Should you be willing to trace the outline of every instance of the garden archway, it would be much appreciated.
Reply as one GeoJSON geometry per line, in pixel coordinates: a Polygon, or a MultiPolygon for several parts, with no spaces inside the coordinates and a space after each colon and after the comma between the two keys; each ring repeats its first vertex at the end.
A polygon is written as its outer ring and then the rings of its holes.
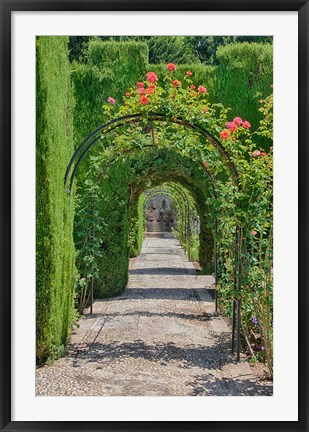
{"type": "MultiPolygon", "coordinates": [[[[92,147],[104,136],[104,137],[121,127],[141,123],[143,119],[141,114],[134,114],[120,117],[100,126],[88,135],[88,136],[79,146],[72,156],[69,162],[65,173],[64,180],[65,188],[67,192],[71,193],[73,182],[79,166],[92,147]]],[[[161,114],[151,113],[148,117],[149,126],[152,137],[152,144],[149,146],[155,146],[153,127],[154,122],[166,123],[167,122],[187,128],[205,138],[209,144],[215,148],[222,157],[222,161],[233,179],[234,184],[238,187],[239,176],[236,168],[229,154],[215,137],[208,131],[198,126],[178,117],[172,117],[168,118],[161,114]]],[[[237,353],[237,359],[240,359],[240,333],[241,311],[240,295],[234,295],[232,302],[232,324],[231,349],[234,353],[235,331],[237,335],[236,338],[237,345],[236,349],[237,353]]],[[[236,227],[235,247],[235,251],[237,259],[234,265],[235,282],[235,290],[240,294],[241,289],[240,272],[241,246],[241,227],[236,227]]],[[[205,165],[204,168],[210,181],[214,194],[216,194],[215,180],[205,165]]],[[[203,165],[202,159],[198,162],[203,165]]],[[[216,222],[216,233],[217,231],[217,220],[216,222]]],[[[216,270],[217,268],[217,258],[216,260],[216,270]]]]}

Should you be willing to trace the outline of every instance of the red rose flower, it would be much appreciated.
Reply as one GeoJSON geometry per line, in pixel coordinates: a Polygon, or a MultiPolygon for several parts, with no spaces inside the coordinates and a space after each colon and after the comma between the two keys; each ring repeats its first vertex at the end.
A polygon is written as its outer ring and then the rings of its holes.
{"type": "Polygon", "coordinates": [[[205,113],[208,111],[208,107],[204,107],[203,110],[204,114],[205,113]]]}
{"type": "Polygon", "coordinates": [[[141,104],[145,104],[144,105],[148,104],[149,100],[147,97],[148,96],[142,95],[144,96],[141,96],[140,100],[141,104]]]}
{"type": "Polygon", "coordinates": [[[144,83],[142,82],[137,82],[137,84],[136,84],[138,88],[143,88],[144,87],[144,83]]]}
{"type": "Polygon", "coordinates": [[[199,86],[198,88],[198,92],[201,93],[206,93],[207,91],[207,89],[203,86],[199,86]]]}
{"type": "Polygon", "coordinates": [[[267,153],[265,152],[261,152],[261,156],[263,157],[267,156],[267,153]]]}
{"type": "Polygon", "coordinates": [[[153,94],[155,90],[155,88],[153,87],[148,87],[146,91],[147,94],[153,94]]]}
{"type": "Polygon", "coordinates": [[[176,87],[180,85],[180,81],[176,80],[173,81],[173,86],[176,87]]]}
{"type": "Polygon", "coordinates": [[[244,121],[242,125],[245,129],[249,129],[251,126],[251,125],[248,121],[244,121]]]}
{"type": "Polygon", "coordinates": [[[176,65],[172,63],[168,63],[167,65],[167,69],[171,71],[177,70],[176,69],[176,65]]]}
{"type": "Polygon", "coordinates": [[[191,71],[187,71],[186,74],[188,76],[192,76],[192,72],[191,71]]]}
{"type": "Polygon", "coordinates": [[[126,92],[125,95],[126,97],[130,97],[132,95],[128,92],[126,92]]]}
{"type": "Polygon", "coordinates": [[[196,87],[193,83],[190,87],[193,91],[196,87]]]}
{"type": "Polygon", "coordinates": [[[207,168],[209,164],[206,160],[203,164],[204,167],[207,168]]]}
{"type": "Polygon", "coordinates": [[[224,139],[226,139],[230,136],[230,132],[229,131],[225,129],[226,130],[221,131],[220,135],[222,139],[226,140],[224,139]]]}
{"type": "Polygon", "coordinates": [[[141,96],[141,94],[145,94],[146,92],[145,88],[141,87],[137,89],[137,91],[141,96]]]}
{"type": "Polygon", "coordinates": [[[147,80],[148,82],[153,83],[157,81],[158,80],[157,75],[153,72],[149,72],[146,74],[147,80]]]}

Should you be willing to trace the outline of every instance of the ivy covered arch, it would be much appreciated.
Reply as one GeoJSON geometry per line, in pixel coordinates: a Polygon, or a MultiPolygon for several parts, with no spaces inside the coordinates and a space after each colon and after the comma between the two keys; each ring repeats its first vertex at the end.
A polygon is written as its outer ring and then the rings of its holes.
{"type": "MultiPolygon", "coordinates": [[[[79,167],[93,147],[101,147],[101,153],[106,155],[105,163],[114,159],[115,163],[108,168],[115,171],[129,161],[131,152],[136,151],[146,152],[146,147],[159,149],[168,148],[178,154],[190,158],[204,170],[208,179],[203,186],[212,188],[212,195],[204,195],[198,187],[199,201],[206,203],[215,222],[215,238],[220,247],[218,251],[218,260],[222,265],[220,288],[227,299],[232,301],[232,350],[234,350],[235,327],[237,330],[237,354],[239,359],[242,301],[246,307],[246,314],[250,308],[250,288],[247,275],[248,271],[244,264],[248,248],[243,247],[250,235],[255,236],[258,232],[251,228],[264,226],[261,232],[261,241],[267,240],[263,246],[261,258],[265,269],[260,266],[258,277],[263,277],[267,267],[271,263],[269,243],[271,245],[271,208],[268,189],[271,184],[271,167],[272,161],[268,154],[256,148],[253,135],[271,138],[271,99],[265,100],[263,110],[265,116],[258,131],[251,132],[249,122],[238,117],[229,120],[228,111],[220,104],[210,104],[207,99],[207,89],[202,85],[198,86],[194,84],[188,71],[182,82],[173,79],[174,66],[168,68],[168,74],[159,86],[157,76],[152,72],[148,73],[145,81],[139,82],[125,94],[123,103],[120,107],[116,100],[111,96],[103,107],[105,122],[88,136],[77,149],[69,162],[65,175],[65,188],[70,192],[79,167]],[[266,189],[264,207],[258,210],[255,201],[263,188],[266,189]],[[224,216],[224,224],[217,225],[219,214],[224,216]],[[242,290],[244,283],[247,291],[242,290]]],[[[126,179],[126,184],[130,189],[129,200],[135,198],[135,205],[139,206],[139,188],[126,179]]],[[[249,240],[250,255],[255,253],[255,244],[249,240]]],[[[92,186],[92,194],[97,194],[99,185],[94,182],[92,186]]],[[[102,166],[99,155],[91,161],[102,166]]],[[[123,204],[129,214],[129,201],[123,204]]],[[[126,274],[119,286],[126,282],[126,274]]],[[[184,176],[186,182],[192,186],[189,179],[184,176]]],[[[123,228],[119,225],[119,235],[123,228]]],[[[252,268],[251,257],[248,262],[252,268]]],[[[271,343],[267,341],[269,351],[271,343]]],[[[115,193],[115,200],[120,193],[115,193]]],[[[247,315],[243,321],[248,320],[247,315]]]]}

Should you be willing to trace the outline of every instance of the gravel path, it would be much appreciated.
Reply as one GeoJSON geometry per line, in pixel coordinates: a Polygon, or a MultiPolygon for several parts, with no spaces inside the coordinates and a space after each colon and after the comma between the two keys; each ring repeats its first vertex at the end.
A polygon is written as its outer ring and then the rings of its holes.
{"type": "Polygon", "coordinates": [[[230,328],[226,321],[215,313],[213,301],[204,286],[211,287],[214,281],[211,276],[197,276],[192,264],[188,262],[178,241],[171,237],[164,238],[148,237],[144,240],[141,256],[131,260],[129,284],[121,296],[105,300],[97,300],[94,304],[93,314],[84,316],[80,321],[80,328],[74,333],[68,355],[51,365],[36,369],[36,395],[117,396],[191,396],[272,395],[272,386],[258,382],[250,366],[243,357],[238,364],[230,353],[230,328]]]}

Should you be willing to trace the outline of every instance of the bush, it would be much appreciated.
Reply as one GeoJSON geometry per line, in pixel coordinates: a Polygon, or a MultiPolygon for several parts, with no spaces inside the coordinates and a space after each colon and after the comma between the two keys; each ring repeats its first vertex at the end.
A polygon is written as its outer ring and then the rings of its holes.
{"type": "Polygon", "coordinates": [[[64,37],[37,37],[37,101],[36,150],[36,304],[36,328],[37,358],[40,363],[46,360],[55,358],[62,354],[69,335],[74,312],[73,306],[75,275],[75,252],[72,233],[73,229],[74,205],[74,197],[69,198],[64,191],[63,180],[65,169],[73,150],[73,134],[72,130],[73,112],[73,97],[70,80],[70,73],[67,48],[68,38],[64,37]]]}

